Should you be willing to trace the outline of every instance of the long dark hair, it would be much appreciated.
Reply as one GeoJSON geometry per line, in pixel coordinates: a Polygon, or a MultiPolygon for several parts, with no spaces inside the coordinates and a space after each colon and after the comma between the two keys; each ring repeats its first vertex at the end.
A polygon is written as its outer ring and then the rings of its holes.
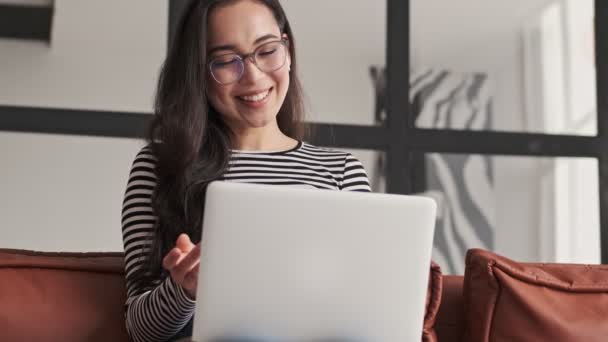
{"type": "MultiPolygon", "coordinates": [[[[151,250],[147,253],[148,263],[145,279],[158,279],[162,274],[162,258],[173,247],[180,233],[187,233],[195,243],[200,239],[206,188],[210,182],[222,176],[227,169],[231,151],[232,134],[217,112],[210,104],[207,98],[207,29],[209,15],[216,6],[233,3],[240,0],[196,0],[190,2],[181,19],[167,57],[160,73],[155,102],[155,115],[148,131],[147,139],[158,161],[156,169],[157,185],[151,203],[158,218],[151,250]]],[[[298,140],[303,140],[306,130],[303,121],[304,111],[302,90],[297,74],[294,36],[284,11],[278,0],[256,0],[267,6],[273,13],[282,34],[288,35],[291,60],[290,84],[283,104],[277,116],[278,126],[284,134],[298,140]]]]}

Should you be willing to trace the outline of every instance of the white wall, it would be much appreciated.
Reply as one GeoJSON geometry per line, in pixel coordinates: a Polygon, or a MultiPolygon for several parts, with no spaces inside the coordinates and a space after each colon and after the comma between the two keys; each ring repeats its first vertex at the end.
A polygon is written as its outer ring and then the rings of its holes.
{"type": "Polygon", "coordinates": [[[109,0],[103,2],[90,0],[56,0],[51,44],[0,39],[0,103],[7,105],[150,112],[157,73],[166,51],[168,6],[166,0],[133,0],[129,1],[109,0]]]}
{"type": "MultiPolygon", "coordinates": [[[[464,71],[485,72],[490,75],[494,90],[494,129],[523,132],[529,128],[524,115],[521,28],[527,17],[552,0],[515,0],[506,2],[499,0],[462,0],[454,2],[442,0],[411,0],[411,54],[412,68],[435,67],[464,71]]],[[[313,121],[358,124],[373,124],[373,89],[368,69],[370,65],[385,65],[386,31],[386,5],[384,1],[363,1],[283,0],[297,39],[301,76],[311,104],[313,121]]],[[[538,214],[540,198],[535,186],[538,181],[538,159],[528,158],[496,157],[495,162],[496,213],[497,225],[495,251],[520,260],[538,260],[538,214]]],[[[373,168],[374,152],[355,151],[369,170],[373,168]]]]}
{"type": "MultiPolygon", "coordinates": [[[[363,125],[374,125],[374,112],[375,100],[373,84],[369,70],[371,65],[385,65],[386,55],[386,1],[318,0],[281,0],[295,35],[298,61],[298,71],[302,81],[309,111],[307,121],[318,122],[363,125]]],[[[374,165],[377,152],[366,150],[342,149],[355,155],[364,165],[369,175],[373,177],[374,165]]],[[[377,190],[383,190],[381,185],[377,190]]]]}
{"type": "MultiPolygon", "coordinates": [[[[295,35],[298,61],[298,71],[302,81],[309,110],[307,120],[317,122],[363,125],[374,125],[374,110],[375,102],[374,89],[369,69],[373,65],[385,65],[386,55],[386,1],[318,0],[281,0],[295,35]]],[[[376,152],[368,150],[347,150],[362,161],[369,175],[373,176],[376,152]]],[[[376,190],[382,190],[384,186],[380,185],[376,190]]]]}
{"type": "Polygon", "coordinates": [[[58,251],[122,251],[122,242],[120,232],[120,214],[123,195],[131,162],[141,144],[131,139],[122,139],[17,133],[0,133],[0,154],[3,166],[0,170],[2,182],[0,198],[0,247],[58,251]]]}
{"type": "MultiPolygon", "coordinates": [[[[493,129],[503,131],[525,131],[529,129],[524,112],[523,73],[521,31],[524,21],[538,9],[553,0],[464,0],[454,1],[432,0],[412,0],[411,5],[412,68],[435,67],[455,70],[487,73],[494,90],[494,101],[493,129]]],[[[496,217],[495,251],[518,260],[538,260],[539,255],[538,220],[540,199],[537,187],[539,177],[538,158],[495,156],[494,161],[496,217]]]]}
{"type": "MultiPolygon", "coordinates": [[[[527,129],[523,100],[523,72],[520,30],[524,21],[534,10],[553,0],[521,0],[505,2],[498,0],[465,0],[454,2],[439,0],[411,0],[412,68],[432,67],[445,68],[461,71],[480,71],[489,73],[495,92],[494,103],[495,107],[494,128],[500,130],[523,131],[527,129]]],[[[284,4],[293,26],[298,44],[301,76],[311,104],[313,121],[361,124],[373,124],[373,89],[368,70],[370,65],[385,65],[386,29],[386,7],[384,1],[313,1],[283,0],[284,4]]],[[[496,234],[496,251],[520,260],[534,260],[538,258],[538,245],[537,222],[539,195],[531,190],[538,180],[537,159],[500,157],[495,159],[496,216],[498,227],[496,234]]],[[[367,152],[357,154],[371,170],[373,165],[374,153],[367,152]]]]}
{"type": "Polygon", "coordinates": [[[386,2],[377,0],[369,1],[335,0],[281,0],[294,31],[296,40],[300,75],[308,98],[311,111],[310,121],[322,122],[371,125],[374,120],[374,89],[369,70],[371,65],[385,65],[386,35],[386,2]]]}
{"type": "MultiPolygon", "coordinates": [[[[165,0],[107,0],[102,2],[90,0],[56,0],[51,46],[43,43],[0,39],[0,105],[7,105],[144,112],[151,112],[153,95],[159,68],[166,52],[168,5],[165,0]]],[[[0,132],[0,156],[2,163],[0,170],[0,248],[19,248],[54,251],[122,251],[120,231],[120,208],[132,158],[142,145],[140,140],[4,132],[0,132]]],[[[310,117],[329,122],[371,123],[373,111],[372,85],[367,69],[370,63],[382,64],[384,52],[384,7],[366,2],[353,12],[347,26],[342,27],[331,40],[323,40],[322,47],[334,56],[342,52],[332,46],[336,40],[348,55],[333,60],[339,71],[330,73],[331,65],[318,61],[315,46],[321,44],[324,30],[332,29],[329,19],[318,15],[319,6],[338,15],[349,1],[312,3],[293,0],[285,0],[285,6],[294,23],[301,55],[301,72],[310,97],[316,99],[310,106],[319,114],[310,117]],[[369,13],[375,13],[376,31],[367,46],[349,34],[356,27],[363,34],[368,34],[360,24],[369,13]]],[[[360,150],[351,150],[370,170],[374,152],[360,150]]]]}
{"type": "MultiPolygon", "coordinates": [[[[101,2],[90,0],[56,0],[52,45],[31,42],[0,40],[0,104],[11,105],[150,112],[156,77],[166,49],[167,2],[163,0],[108,0],[101,2]]],[[[0,132],[0,157],[3,161],[0,171],[0,247],[81,251],[120,250],[120,207],[131,161],[142,142],[135,140],[0,132]]],[[[319,0],[283,0],[297,39],[301,74],[311,107],[311,119],[315,121],[371,125],[373,118],[373,89],[368,69],[370,65],[385,65],[385,1],[319,0]]],[[[496,90],[496,128],[522,130],[526,125],[523,113],[520,47],[516,21],[509,22],[550,0],[519,0],[507,1],[470,0],[454,3],[441,0],[412,0],[412,66],[438,66],[464,71],[486,71],[492,76],[496,90]],[[501,28],[493,31],[483,27],[496,24],[501,28]]],[[[517,259],[534,260],[538,257],[538,240],[535,226],[539,195],[529,191],[535,183],[534,168],[529,159],[496,158],[497,222],[496,251],[517,259]]],[[[355,150],[354,154],[361,159],[368,170],[373,170],[374,152],[355,150]]]]}
{"type": "MultiPolygon", "coordinates": [[[[150,112],[157,73],[166,49],[168,6],[165,0],[106,0],[102,2],[89,0],[56,0],[52,44],[0,39],[0,104],[5,105],[150,112]]],[[[0,247],[58,251],[122,251],[120,231],[120,208],[130,165],[142,142],[134,139],[123,139],[0,132],[0,156],[2,163],[0,170],[0,247]]]]}

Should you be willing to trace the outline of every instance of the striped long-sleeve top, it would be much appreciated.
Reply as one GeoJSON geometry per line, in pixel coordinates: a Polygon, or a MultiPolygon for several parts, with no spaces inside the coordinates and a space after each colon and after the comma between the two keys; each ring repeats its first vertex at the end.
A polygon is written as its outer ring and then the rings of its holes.
{"type": "MultiPolygon", "coordinates": [[[[128,331],[134,341],[164,341],[173,336],[185,326],[192,317],[194,310],[195,302],[187,297],[183,289],[169,277],[159,279],[143,288],[138,285],[137,279],[132,278],[141,267],[145,267],[144,253],[150,250],[154,232],[153,228],[157,217],[151,205],[151,201],[157,179],[155,172],[156,159],[147,145],[136,156],[132,166],[123,202],[122,217],[122,232],[125,255],[125,268],[127,279],[127,295],[125,317],[128,331]]],[[[232,151],[228,169],[220,180],[251,183],[309,187],[323,189],[346,190],[370,192],[369,181],[362,165],[352,154],[317,147],[307,143],[300,142],[296,147],[290,150],[277,152],[266,152],[232,151]]]]}

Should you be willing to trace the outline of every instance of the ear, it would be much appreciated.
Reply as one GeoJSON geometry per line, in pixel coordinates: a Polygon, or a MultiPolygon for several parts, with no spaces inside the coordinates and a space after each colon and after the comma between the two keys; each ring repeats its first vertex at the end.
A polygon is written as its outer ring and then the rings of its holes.
{"type": "MultiPolygon", "coordinates": [[[[291,70],[291,57],[290,50],[288,47],[287,54],[287,62],[288,70],[291,70]]],[[[290,45],[291,43],[291,42],[288,35],[285,33],[283,33],[282,36],[283,39],[287,40],[290,45]]]]}

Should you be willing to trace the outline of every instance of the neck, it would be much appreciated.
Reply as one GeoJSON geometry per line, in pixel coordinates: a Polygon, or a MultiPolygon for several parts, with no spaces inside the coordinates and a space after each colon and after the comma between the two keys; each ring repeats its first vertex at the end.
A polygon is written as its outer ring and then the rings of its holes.
{"type": "Polygon", "coordinates": [[[297,141],[287,136],[281,131],[276,123],[275,124],[257,128],[247,128],[236,131],[233,142],[233,149],[247,151],[275,151],[288,149],[294,147],[297,141]]]}

